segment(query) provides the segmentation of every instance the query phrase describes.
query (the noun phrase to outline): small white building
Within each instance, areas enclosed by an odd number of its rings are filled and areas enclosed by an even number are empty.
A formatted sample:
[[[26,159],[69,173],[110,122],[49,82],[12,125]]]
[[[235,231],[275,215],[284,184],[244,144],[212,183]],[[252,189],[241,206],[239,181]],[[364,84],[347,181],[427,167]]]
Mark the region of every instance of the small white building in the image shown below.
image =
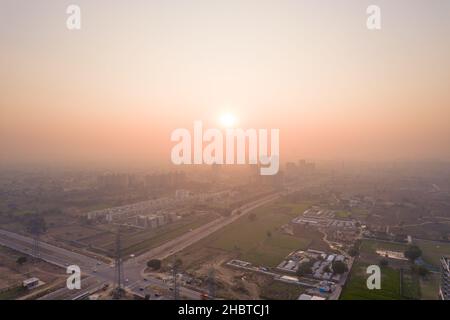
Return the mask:
[[[23,281],[23,287],[29,290],[33,289],[39,286],[40,282],[40,280],[38,278],[34,277],[32,278],[30,278]]]

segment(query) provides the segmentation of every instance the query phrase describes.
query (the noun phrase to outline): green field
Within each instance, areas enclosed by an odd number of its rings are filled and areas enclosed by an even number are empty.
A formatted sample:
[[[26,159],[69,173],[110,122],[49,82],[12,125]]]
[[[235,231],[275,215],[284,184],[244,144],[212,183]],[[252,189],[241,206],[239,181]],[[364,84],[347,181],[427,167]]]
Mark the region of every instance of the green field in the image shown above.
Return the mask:
[[[413,273],[409,270],[404,269],[402,273],[402,278],[401,295],[406,299],[420,299],[421,294],[420,289],[419,277],[417,274]]]
[[[274,300],[297,300],[300,294],[304,293],[305,289],[303,287],[293,284],[284,283],[279,281],[274,280],[269,283],[265,285],[261,288],[260,297],[261,299]]]
[[[367,209],[359,208],[352,208],[351,212],[351,216],[354,218],[358,219],[362,218],[366,218],[368,215],[368,211]]]
[[[309,204],[295,204],[279,202],[254,210],[255,220],[250,219],[250,214],[246,215],[209,237],[203,242],[209,247],[226,251],[239,253],[239,258],[257,265],[262,265],[272,267],[277,266],[283,259],[287,255],[295,250],[308,248],[311,243],[311,239],[296,237],[284,234],[280,229],[281,226],[287,223],[293,218],[297,216],[307,208]]]
[[[415,243],[421,248],[422,252],[422,257],[427,263],[431,264],[436,267],[441,266],[439,261],[442,256],[450,256],[450,243],[446,243],[433,241],[423,240],[414,240],[414,244]]]
[[[369,275],[366,271],[368,265],[357,262],[354,265],[346,285],[342,292],[340,299],[345,300],[393,300],[404,299],[400,292],[400,271],[387,267],[381,268],[381,289],[368,290],[366,282]]]
[[[351,212],[347,211],[338,211],[337,213],[336,211],[335,217],[338,218],[349,218],[352,214]]]
[[[431,273],[424,279],[420,279],[420,283],[421,299],[426,300],[436,300],[438,296],[440,278],[440,274],[438,273]]]
[[[406,250],[407,246],[406,244],[396,243],[387,242],[374,240],[370,240],[364,239],[361,244],[360,251],[362,253],[376,254],[376,250],[380,250],[378,249],[385,250],[403,252]]]
[[[21,286],[19,286],[0,292],[0,300],[13,300],[17,299],[20,295],[24,294],[25,291],[23,287]]]

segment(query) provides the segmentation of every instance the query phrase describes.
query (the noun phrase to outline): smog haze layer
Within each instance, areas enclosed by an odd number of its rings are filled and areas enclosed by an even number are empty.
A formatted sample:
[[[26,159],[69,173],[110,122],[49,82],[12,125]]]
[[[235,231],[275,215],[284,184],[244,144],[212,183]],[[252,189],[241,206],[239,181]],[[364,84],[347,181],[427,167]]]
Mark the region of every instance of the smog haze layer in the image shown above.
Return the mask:
[[[52,164],[122,166],[166,165],[170,162],[171,132],[177,128],[191,129],[195,120],[202,120],[207,127],[225,128],[224,115],[232,116],[239,128],[280,128],[280,153],[282,162],[303,158],[331,160],[381,161],[438,159],[450,161],[450,92],[448,88],[450,81],[450,2],[445,0],[419,1],[376,1],[382,9],[382,30],[374,31],[366,28],[368,1],[234,1],[134,1],[130,3],[111,1],[76,1],[81,8],[82,30],[69,31],[66,27],[68,1],[46,1],[2,0],[0,4],[0,87],[0,164]]]

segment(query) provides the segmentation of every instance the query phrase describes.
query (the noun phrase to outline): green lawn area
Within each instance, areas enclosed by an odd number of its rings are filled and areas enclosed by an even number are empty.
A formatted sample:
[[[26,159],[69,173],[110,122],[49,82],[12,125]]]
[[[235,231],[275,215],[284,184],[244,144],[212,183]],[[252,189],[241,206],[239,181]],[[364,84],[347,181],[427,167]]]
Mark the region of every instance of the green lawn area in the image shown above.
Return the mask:
[[[364,239],[361,244],[360,251],[362,253],[376,254],[376,250],[380,250],[378,249],[393,251],[403,252],[406,250],[407,246],[406,244],[394,243],[380,241],[374,240],[370,240]]]
[[[283,234],[279,228],[288,222],[306,209],[309,204],[287,204],[278,202],[255,210],[252,212],[257,216],[253,221],[249,218],[251,213],[244,216],[206,239],[205,243],[210,247],[232,252],[240,252],[240,259],[248,261],[256,265],[262,265],[272,267],[277,266],[286,255],[295,250],[307,248],[312,241],[309,239],[295,237]],[[267,236],[269,231],[272,236]]]
[[[24,288],[21,286],[17,286],[19,287],[12,288],[8,290],[1,292],[0,293],[0,300],[13,300],[17,298],[25,292]]]
[[[394,300],[403,299],[400,293],[400,271],[387,267],[381,268],[381,289],[377,290],[378,289],[369,290],[366,283],[369,276],[366,271],[368,265],[356,262],[353,267],[350,277],[341,295],[340,299],[345,300]]]
[[[260,295],[261,299],[274,300],[296,300],[305,290],[304,288],[294,284],[289,284],[274,280],[267,284],[262,287]]]
[[[413,273],[409,270],[403,270],[402,279],[402,291],[401,293],[404,298],[409,299],[420,299],[421,294],[420,290],[419,277],[417,274]]]
[[[277,206],[280,208],[288,208],[291,210],[285,212],[290,215],[293,218],[298,216],[302,214],[310,205],[309,203],[304,203],[300,204],[296,203],[288,203],[281,201],[277,203]]]
[[[425,278],[427,279],[420,279],[420,283],[421,299],[424,300],[436,300],[438,296],[440,277],[439,273],[431,273]]]
[[[351,214],[353,218],[363,218],[367,217],[368,213],[368,211],[367,209],[359,208],[354,208],[351,210]]]
[[[335,217],[338,218],[349,218],[352,214],[351,212],[347,211],[339,211],[335,213]]]
[[[450,257],[450,243],[446,243],[433,241],[423,240],[414,240],[414,244],[415,243],[421,248],[422,252],[422,257],[427,263],[431,264],[436,267],[441,266],[439,261],[441,257],[446,255]]]

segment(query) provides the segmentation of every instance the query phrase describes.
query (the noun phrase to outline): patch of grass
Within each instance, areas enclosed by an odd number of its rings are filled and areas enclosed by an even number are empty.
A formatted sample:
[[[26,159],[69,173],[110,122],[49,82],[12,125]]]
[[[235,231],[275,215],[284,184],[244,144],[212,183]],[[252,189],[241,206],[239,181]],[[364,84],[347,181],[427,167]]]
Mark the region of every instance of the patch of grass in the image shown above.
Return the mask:
[[[243,254],[240,258],[253,264],[258,265],[273,267],[277,266],[285,257],[289,253],[299,249],[306,250],[311,242],[311,240],[279,234],[265,241],[253,249],[249,250]]]
[[[13,300],[17,298],[22,295],[25,291],[25,290],[23,287],[19,286],[13,288],[0,292],[0,300]]]
[[[350,277],[341,295],[340,299],[345,300],[396,300],[403,299],[400,292],[400,271],[387,267],[381,268],[381,289],[375,289],[371,290],[367,288],[367,278],[370,276],[366,272],[368,265],[358,262],[355,263],[351,272]]]
[[[302,204],[296,203],[292,203],[281,202],[277,203],[277,205],[278,208],[288,208],[291,210],[287,211],[287,213],[288,215],[293,218],[298,216],[302,214],[310,205],[309,203],[300,203]]]
[[[401,280],[402,282],[401,291],[402,296],[407,299],[420,299],[420,289],[419,278],[417,274],[413,273],[409,270],[403,270],[402,274],[402,278]]]
[[[420,279],[420,285],[421,299],[424,300],[435,300],[438,298],[439,284],[440,280],[439,273],[430,273],[425,279],[423,278]]]
[[[357,218],[366,218],[368,215],[368,210],[363,208],[352,208],[352,217]]]
[[[440,258],[443,256],[450,256],[450,243],[438,242],[434,241],[422,240],[413,240],[419,246],[422,251],[422,257],[427,263],[431,264],[436,267],[440,267]]]
[[[270,300],[295,300],[304,292],[304,288],[293,284],[284,283],[279,281],[273,281],[261,287],[260,298]]]
[[[351,212],[347,211],[339,211],[335,213],[335,217],[340,218],[349,218],[352,214]]]
[[[256,265],[261,265],[273,267],[279,264],[283,258],[291,252],[298,249],[306,249],[310,243],[309,239],[296,237],[283,234],[279,228],[290,221],[297,213],[306,209],[307,205],[294,204],[296,205],[278,203],[254,210],[255,219],[249,219],[249,215],[244,216],[204,240],[204,243],[210,247],[231,252],[240,252],[240,259],[248,261]],[[285,211],[286,206],[291,208]]]

